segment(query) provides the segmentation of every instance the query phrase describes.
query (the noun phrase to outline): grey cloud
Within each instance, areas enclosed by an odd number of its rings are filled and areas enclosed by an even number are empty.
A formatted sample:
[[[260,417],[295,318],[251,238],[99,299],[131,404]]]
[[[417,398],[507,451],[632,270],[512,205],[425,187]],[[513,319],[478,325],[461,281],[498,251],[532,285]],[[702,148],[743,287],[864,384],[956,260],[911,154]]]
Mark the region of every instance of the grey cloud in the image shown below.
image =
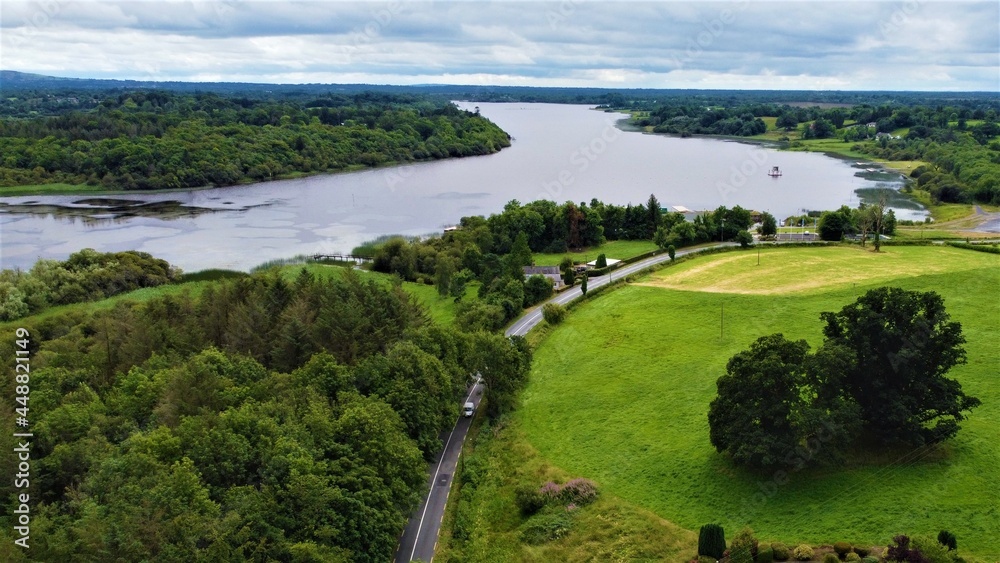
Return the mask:
[[[73,2],[53,0],[61,9],[27,34],[24,25],[38,9],[35,3],[5,2],[0,21],[6,35],[31,39],[4,45],[4,68],[59,74],[60,65],[77,76],[101,72],[128,78],[151,69],[167,78],[268,76],[272,78],[350,76],[373,82],[423,80],[440,75],[442,81],[495,77],[537,85],[681,87],[728,79],[737,88],[759,83],[763,76],[776,76],[808,86],[815,78],[834,78],[853,89],[894,89],[897,84],[926,89],[996,89],[1000,55],[1000,29],[983,23],[1000,19],[1000,4],[993,2],[892,2],[882,1],[810,2],[605,2],[568,0],[564,2],[341,2],[311,1],[292,3],[228,0],[217,1]],[[606,72],[629,77],[636,83],[601,84],[594,77]],[[949,78],[920,85],[926,66]],[[678,78],[697,82],[677,85]]]

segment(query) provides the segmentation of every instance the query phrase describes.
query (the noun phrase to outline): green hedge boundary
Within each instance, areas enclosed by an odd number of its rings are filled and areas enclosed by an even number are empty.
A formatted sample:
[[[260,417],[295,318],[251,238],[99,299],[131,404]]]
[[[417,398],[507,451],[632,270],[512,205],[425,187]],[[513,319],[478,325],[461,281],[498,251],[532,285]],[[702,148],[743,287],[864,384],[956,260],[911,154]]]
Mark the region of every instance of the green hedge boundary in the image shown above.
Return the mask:
[[[1000,254],[1000,246],[995,243],[984,243],[976,244],[960,242],[946,242],[947,245],[953,247],[963,249],[996,254]]]

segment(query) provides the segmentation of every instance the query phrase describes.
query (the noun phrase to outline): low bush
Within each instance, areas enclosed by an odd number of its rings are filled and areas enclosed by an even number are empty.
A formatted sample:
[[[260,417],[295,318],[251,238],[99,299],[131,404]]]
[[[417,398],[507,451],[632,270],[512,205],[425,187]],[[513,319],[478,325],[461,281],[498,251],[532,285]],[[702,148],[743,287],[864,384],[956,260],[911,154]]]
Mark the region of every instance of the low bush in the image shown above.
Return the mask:
[[[859,562],[863,559],[862,558],[861,556],[854,552],[849,552],[845,557],[845,561],[850,562]]]
[[[940,543],[935,539],[929,536],[916,536],[911,540],[915,551],[916,549],[927,563],[954,563],[955,559],[952,552],[948,550],[947,546]]]
[[[525,516],[530,516],[535,514],[543,508],[546,504],[548,499],[535,487],[522,486],[515,489],[515,501],[521,513]]]
[[[957,541],[956,536],[952,533],[946,530],[941,530],[937,537],[937,541],[941,544],[948,548],[948,550],[957,550]]]
[[[791,556],[790,550],[784,543],[776,542],[771,544],[775,561],[787,561]]]
[[[547,323],[554,325],[561,323],[564,319],[566,315],[566,309],[561,305],[554,303],[546,303],[542,308],[543,317]]]
[[[538,492],[540,496],[548,501],[555,500],[559,498],[561,491],[561,486],[558,484],[550,481],[543,485]]]
[[[758,550],[758,541],[754,536],[751,528],[745,528],[735,535],[730,545],[730,563],[754,563]]]
[[[573,522],[571,517],[564,512],[549,514],[537,514],[533,516],[522,526],[521,533],[522,540],[526,543],[534,545],[543,543],[563,537],[571,531]]]
[[[871,552],[871,548],[862,546],[854,546],[853,551],[862,557],[868,556]]]
[[[821,561],[824,563],[839,563],[840,559],[836,553],[826,553]]]
[[[598,489],[595,483],[588,479],[582,478],[575,478],[563,485],[559,495],[564,501],[578,505],[586,505],[596,500],[598,493]]]
[[[874,556],[866,556],[861,559],[862,563],[879,563],[879,558]]]
[[[848,553],[852,552],[852,545],[847,542],[836,542],[833,546],[834,551],[840,559],[844,559]]]
[[[1000,254],[1000,246],[993,244],[975,244],[956,242],[947,242],[948,245],[954,247],[964,249],[977,251],[998,254]]]
[[[814,553],[813,547],[803,544],[798,546],[793,550],[792,554],[793,558],[797,561],[808,561],[812,560]]]
[[[757,555],[755,558],[755,563],[772,563],[774,559],[773,549],[768,546],[759,548]]]

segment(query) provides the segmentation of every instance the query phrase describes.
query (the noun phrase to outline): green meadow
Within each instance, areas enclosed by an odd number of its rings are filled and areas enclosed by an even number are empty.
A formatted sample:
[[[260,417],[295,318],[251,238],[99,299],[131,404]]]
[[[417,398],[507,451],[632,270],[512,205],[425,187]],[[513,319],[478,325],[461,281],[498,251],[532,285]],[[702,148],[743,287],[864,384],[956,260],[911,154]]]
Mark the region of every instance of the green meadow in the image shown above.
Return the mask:
[[[567,473],[594,479],[604,491],[691,531],[710,521],[724,524],[727,538],[747,524],[764,540],[821,545],[843,540],[865,545],[886,545],[896,533],[932,535],[945,528],[956,534],[963,554],[993,559],[1000,558],[1000,502],[995,484],[1000,481],[1000,389],[996,381],[1000,365],[1000,256],[946,247],[884,247],[882,254],[851,247],[763,249],[757,266],[757,251],[726,253],[678,263],[577,307],[564,323],[549,332],[536,351],[532,376],[515,420],[527,441],[547,462]],[[963,323],[968,361],[948,374],[984,403],[963,424],[957,438],[942,445],[910,451],[855,451],[843,466],[788,472],[787,477],[753,473],[736,467],[713,449],[708,440],[707,410],[727,360],[760,336],[777,332],[818,345],[822,341],[820,312],[840,310],[870,288],[886,285],[941,293],[953,320]]]
[[[605,254],[608,259],[616,259],[623,260],[657,250],[657,245],[650,240],[618,240],[607,242],[601,246],[589,248],[579,251],[574,251],[562,253],[533,253],[534,264],[538,266],[558,266],[564,257],[569,256],[576,262],[587,262],[596,260],[599,254]]]

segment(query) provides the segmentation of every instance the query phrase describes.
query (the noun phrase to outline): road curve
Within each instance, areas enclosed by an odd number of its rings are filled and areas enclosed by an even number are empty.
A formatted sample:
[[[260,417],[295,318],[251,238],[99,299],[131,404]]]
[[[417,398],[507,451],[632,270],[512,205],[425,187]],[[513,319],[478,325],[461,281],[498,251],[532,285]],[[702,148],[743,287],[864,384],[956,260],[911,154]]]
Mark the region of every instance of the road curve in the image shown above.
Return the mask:
[[[460,417],[455,426],[446,436],[441,436],[446,445],[436,459],[427,484],[429,491],[406,525],[393,559],[393,563],[407,563],[411,561],[432,562],[448,497],[464,441],[473,419]],[[617,269],[607,275],[590,278],[588,282],[588,290],[592,290],[670,259],[667,253],[663,253]],[[542,304],[525,313],[506,330],[506,336],[523,336],[542,321]],[[564,305],[583,296],[579,286],[575,286],[544,302]],[[476,382],[470,390],[465,401],[475,402],[477,411],[483,387]],[[702,251],[705,247],[694,249],[676,251],[675,257]],[[721,246],[735,246],[736,243],[721,243],[710,248]]]

